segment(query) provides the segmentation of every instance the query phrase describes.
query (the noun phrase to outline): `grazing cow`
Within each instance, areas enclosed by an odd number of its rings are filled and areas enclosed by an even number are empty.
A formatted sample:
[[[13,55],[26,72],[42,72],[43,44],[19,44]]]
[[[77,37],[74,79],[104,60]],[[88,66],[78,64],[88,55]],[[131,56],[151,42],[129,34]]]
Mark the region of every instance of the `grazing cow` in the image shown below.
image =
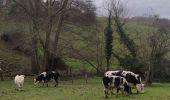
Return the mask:
[[[20,90],[18,91],[22,90],[24,82],[24,77],[26,76],[22,75],[16,75],[14,79],[15,87],[16,85],[16,90]]]
[[[47,84],[47,88],[48,86],[48,82],[53,79],[55,80],[55,88],[58,84],[58,79],[60,75],[58,72],[52,71],[48,71],[50,72],[43,72],[37,76],[34,80],[34,85],[36,85],[40,82],[42,82],[43,83],[43,87],[45,82]]]
[[[135,86],[137,90],[137,93],[140,93],[138,92],[143,93],[144,93],[144,84],[142,84],[141,77],[137,74],[134,73],[130,71],[107,71],[105,74],[105,76],[110,77],[114,75],[124,77],[127,81],[130,86],[130,87]],[[131,89],[130,90],[131,92]]]
[[[103,82],[104,88],[105,98],[109,98],[108,97],[109,90],[112,94],[114,92],[112,91],[114,87],[115,89],[116,87],[116,96],[118,96],[119,89],[122,93],[122,94],[129,95],[130,89],[130,88],[125,78],[120,76],[113,76],[109,77],[105,76],[103,78]]]

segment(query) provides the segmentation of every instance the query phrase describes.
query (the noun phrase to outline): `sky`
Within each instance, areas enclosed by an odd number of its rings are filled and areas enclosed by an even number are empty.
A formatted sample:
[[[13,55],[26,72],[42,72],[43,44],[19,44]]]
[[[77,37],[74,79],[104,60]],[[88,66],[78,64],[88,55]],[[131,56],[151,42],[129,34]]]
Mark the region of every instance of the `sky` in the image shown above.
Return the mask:
[[[128,15],[131,16],[149,16],[149,14],[157,14],[162,18],[166,18],[170,19],[170,0],[121,0],[124,4],[128,10]],[[104,1],[108,1],[106,0],[93,0],[95,4],[97,7],[97,14],[103,16],[104,14],[103,15],[103,10],[100,10],[104,7],[103,6]]]

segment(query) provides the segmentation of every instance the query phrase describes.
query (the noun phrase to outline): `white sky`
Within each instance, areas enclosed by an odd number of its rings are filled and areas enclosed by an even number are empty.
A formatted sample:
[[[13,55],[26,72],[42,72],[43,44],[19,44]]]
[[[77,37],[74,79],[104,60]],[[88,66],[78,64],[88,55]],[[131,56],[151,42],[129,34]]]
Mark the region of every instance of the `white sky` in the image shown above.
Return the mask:
[[[151,14],[149,13],[154,12],[154,14],[158,14],[161,16],[159,17],[165,18],[169,18],[170,20],[170,0],[122,0],[123,4],[124,2],[126,6],[126,8],[128,8],[129,17],[130,16],[141,16]],[[103,6],[104,1],[108,1],[106,0],[93,0],[97,7],[98,8],[97,13],[99,15],[104,15],[102,10],[101,9]]]

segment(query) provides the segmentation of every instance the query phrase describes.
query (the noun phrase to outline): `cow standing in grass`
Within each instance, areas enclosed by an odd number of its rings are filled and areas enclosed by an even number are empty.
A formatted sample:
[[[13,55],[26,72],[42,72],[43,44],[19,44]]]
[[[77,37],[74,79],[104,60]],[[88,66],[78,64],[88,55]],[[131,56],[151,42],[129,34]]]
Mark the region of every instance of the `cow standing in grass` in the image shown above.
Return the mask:
[[[58,79],[60,75],[58,72],[52,71],[48,71],[50,72],[43,72],[37,76],[34,80],[34,85],[36,85],[40,82],[44,83],[43,84],[44,87],[45,82],[48,88],[48,82],[53,79],[55,82],[55,88],[58,84]]]
[[[23,75],[16,75],[14,79],[15,87],[16,85],[16,90],[20,90],[19,91],[23,89],[24,81],[25,76]]]
[[[130,86],[130,87],[135,86],[137,90],[137,93],[144,93],[144,84],[142,84],[141,77],[137,74],[134,73],[130,71],[107,71],[105,74],[105,76],[110,77],[115,75],[116,76],[120,76],[125,78]],[[130,93],[132,93],[131,88],[130,89]]]
[[[112,94],[113,92],[113,88],[116,88],[116,95],[117,97],[120,90],[122,92],[122,94],[129,95],[130,89],[130,88],[125,78],[120,76],[115,76],[107,77],[109,76],[104,76],[103,78],[103,82],[104,88],[105,98],[108,98],[109,90]]]

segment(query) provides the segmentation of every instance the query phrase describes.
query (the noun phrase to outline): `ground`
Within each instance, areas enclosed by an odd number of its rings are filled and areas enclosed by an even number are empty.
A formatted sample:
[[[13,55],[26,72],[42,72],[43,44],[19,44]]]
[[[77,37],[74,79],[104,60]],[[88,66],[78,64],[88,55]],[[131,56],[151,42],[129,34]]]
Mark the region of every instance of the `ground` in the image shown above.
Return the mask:
[[[127,97],[126,96],[122,96],[121,94],[117,97],[114,95],[108,97],[110,98],[106,99],[104,98],[102,80],[101,82],[101,78],[97,77],[99,78],[94,78],[88,79],[88,83],[86,84],[85,80],[75,80],[73,84],[72,83],[71,81],[60,81],[60,83],[58,87],[53,87],[54,83],[53,85],[51,82],[49,87],[34,87],[32,78],[26,78],[25,81],[26,79],[24,86],[24,91],[17,91],[14,89],[14,85],[12,80],[10,81],[5,81],[1,82],[0,80],[0,100],[114,100],[112,99],[117,100],[170,100],[170,83],[154,83],[152,87],[146,87],[145,89],[145,93],[143,94],[138,94],[134,93],[134,94]]]

